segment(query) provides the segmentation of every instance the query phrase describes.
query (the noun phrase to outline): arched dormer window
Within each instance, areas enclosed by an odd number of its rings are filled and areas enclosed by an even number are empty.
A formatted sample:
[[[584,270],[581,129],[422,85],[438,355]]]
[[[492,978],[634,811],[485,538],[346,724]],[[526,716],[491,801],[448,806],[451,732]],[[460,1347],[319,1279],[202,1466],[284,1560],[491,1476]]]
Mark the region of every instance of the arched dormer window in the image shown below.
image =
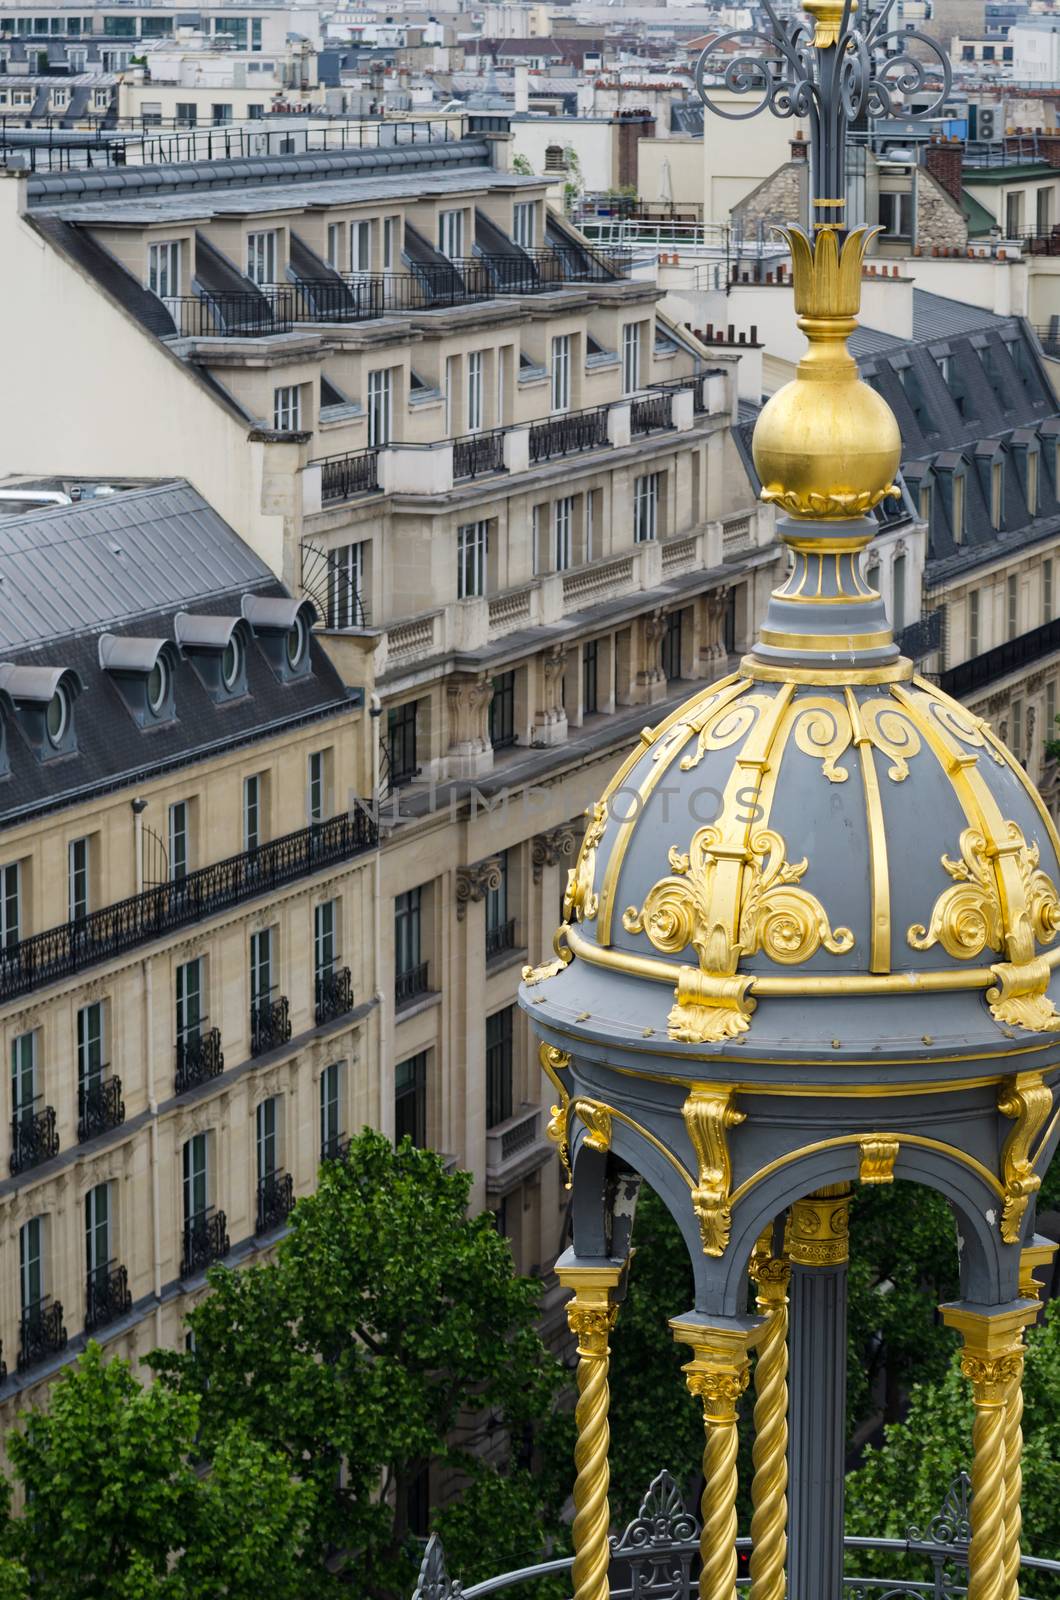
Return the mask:
[[[182,654],[189,661],[210,697],[219,703],[238,698],[247,693],[246,660],[252,637],[251,629],[245,618],[193,614],[181,611],[174,617],[174,629]]]
[[[0,665],[0,687],[14,707],[16,723],[36,757],[43,762],[76,752],[77,744],[74,705],[83,688],[82,680],[73,669],[50,666],[32,666],[6,663]]]

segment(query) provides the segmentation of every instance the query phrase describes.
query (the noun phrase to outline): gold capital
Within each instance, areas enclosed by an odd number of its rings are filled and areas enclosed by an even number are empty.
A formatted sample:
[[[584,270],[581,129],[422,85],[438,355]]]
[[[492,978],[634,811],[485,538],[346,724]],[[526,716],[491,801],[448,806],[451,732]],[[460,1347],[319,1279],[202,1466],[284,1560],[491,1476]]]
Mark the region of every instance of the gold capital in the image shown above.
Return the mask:
[[[787,1253],[792,1264],[804,1267],[840,1265],[848,1260],[850,1187],[843,1184],[825,1187],[808,1197],[795,1202],[791,1207],[787,1232]]]

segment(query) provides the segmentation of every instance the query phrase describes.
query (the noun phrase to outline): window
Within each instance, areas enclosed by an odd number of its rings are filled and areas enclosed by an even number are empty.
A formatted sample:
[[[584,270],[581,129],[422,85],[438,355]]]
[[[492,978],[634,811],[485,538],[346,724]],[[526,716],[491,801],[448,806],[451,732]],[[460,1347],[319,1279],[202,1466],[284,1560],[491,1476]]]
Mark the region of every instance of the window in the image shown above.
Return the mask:
[[[912,196],[910,192],[898,193],[881,192],[879,198],[878,222],[885,234],[900,237],[908,237],[910,233],[912,210]]]
[[[69,842],[68,851],[68,898],[69,920],[74,923],[87,916],[89,909],[89,880],[90,842],[86,837]]]
[[[20,1307],[23,1323],[28,1323],[40,1315],[44,1298],[43,1217],[34,1217],[22,1225],[19,1232],[20,1258]]]
[[[497,888],[488,888],[486,899],[486,953],[488,958],[514,946],[514,929],[509,910],[509,883],[508,852],[504,851],[499,858],[500,879]]]
[[[341,271],[345,268],[344,251],[345,229],[343,223],[335,223],[327,225],[326,238],[326,258],[328,265],[337,271]]]
[[[635,479],[634,490],[634,533],[635,543],[653,541],[657,535],[658,512],[660,477],[660,473],[651,473]]]
[[[920,519],[925,523],[930,531],[932,523],[933,501],[933,487],[929,482],[925,482],[920,485],[918,500],[918,507]]]
[[[681,667],[683,634],[683,612],[678,609],[668,613],[661,643],[661,668],[667,680],[679,680],[682,675]]]
[[[7,948],[17,945],[21,937],[20,916],[21,863],[15,863],[0,867],[0,947]]]
[[[485,596],[489,522],[485,520],[458,527],[458,599],[480,598]]]
[[[535,505],[532,509],[532,522],[531,526],[532,542],[532,571],[535,576],[540,574],[542,567],[541,533],[542,507]]]
[[[327,622],[330,628],[363,627],[365,619],[363,599],[366,541],[339,547],[330,554],[328,565],[328,599]]]
[[[964,534],[965,486],[964,473],[954,473],[952,477],[952,535],[954,543],[958,545],[963,544]]]
[[[1004,514],[1004,470],[1002,462],[994,462],[991,468],[991,522],[994,529],[999,530],[1002,526]]]
[[[176,882],[186,877],[189,867],[189,822],[187,802],[178,802],[170,805],[168,812],[168,833],[170,880]]]
[[[327,751],[310,752],[307,763],[307,819],[310,824],[316,824],[324,821],[328,811]]]
[[[32,1114],[38,1091],[37,1033],[33,1030],[13,1037],[11,1049],[12,1098],[12,1114],[14,1119],[19,1120]]]
[[[1056,680],[1052,678],[1046,682],[1045,697],[1045,736],[1047,740],[1052,740],[1056,733]]]
[[[197,124],[197,103],[177,102],[175,106],[175,119],[178,127],[187,128],[195,128]]]
[[[1042,593],[1043,611],[1042,618],[1043,624],[1053,619],[1053,558],[1048,558],[1043,561],[1042,574]]]
[[[388,443],[391,437],[392,417],[392,385],[390,368],[368,372],[368,448],[376,448]]]
[[[968,596],[968,652],[969,658],[977,656],[980,652],[980,594],[978,590],[972,590]]]
[[[216,125],[231,123],[233,119],[233,108],[231,103],[213,103],[211,107],[211,120]],[[274,277],[267,279],[256,279],[256,282],[275,281]]]
[[[458,209],[439,212],[439,225],[438,236],[440,253],[452,260],[459,259],[464,255],[464,212]]]
[[[176,1032],[178,1044],[188,1045],[197,1042],[201,1035],[201,1025],[204,1019],[202,1008],[202,959],[196,958],[177,967],[176,972]]]
[[[99,1089],[102,1082],[103,1066],[103,1007],[101,1002],[95,1002],[78,1009],[77,1015],[77,1042],[79,1114],[83,1115],[84,1098],[91,1092]]]
[[[467,431],[473,433],[480,431],[483,425],[484,375],[484,353],[479,351],[469,353],[467,360]]]
[[[571,335],[560,335],[552,339],[552,365],[551,408],[553,412],[562,412],[569,409],[571,401]]]
[[[1023,700],[1018,698],[1012,701],[1011,708],[1011,730],[1010,747],[1017,760],[1024,761],[1023,740]]]
[[[272,992],[273,946],[273,928],[267,928],[253,933],[250,939],[250,983],[252,1007],[256,1008],[267,1005]]]
[[[142,127],[154,127],[161,126],[162,120],[162,102],[150,102],[144,101],[140,103],[139,118]]]
[[[336,1156],[342,1135],[341,1102],[341,1064],[335,1063],[322,1070],[320,1081],[320,1134],[322,1159]]]
[[[202,1131],[186,1141],[183,1147],[183,1206],[185,1231],[189,1230],[204,1221],[209,1206],[208,1189],[208,1135]]]
[[[1046,235],[1051,231],[1052,223],[1052,187],[1042,187],[1037,190],[1036,197],[1036,230],[1039,235]]]
[[[595,506],[596,496],[601,491],[587,490],[584,497],[584,548],[583,557],[586,564],[593,559],[594,551],[595,515]]]
[[[275,1175],[278,1165],[277,1111],[278,1097],[273,1096],[259,1103],[256,1113],[256,1131],[257,1175],[259,1185]]]
[[[426,1145],[426,1068],[427,1056],[425,1050],[397,1065],[395,1071],[395,1141],[398,1145],[407,1136],[415,1146],[422,1148]]]
[[[418,703],[414,701],[388,711],[388,753],[391,783],[396,786],[410,781],[418,775],[417,752],[417,723]]]
[[[596,714],[598,710],[598,689],[599,641],[595,639],[583,644],[582,661],[582,715]]]
[[[1006,584],[1007,614],[1007,637],[1011,639],[1015,638],[1019,631],[1019,584],[1018,575],[1013,574],[1008,576]]]
[[[892,567],[892,627],[895,634],[900,633],[905,626],[906,614],[906,557],[903,552],[895,555]]]
[[[1006,237],[1012,239],[1020,237],[1023,231],[1023,190],[1007,193],[1005,203],[1005,215]]]
[[[150,244],[148,251],[148,286],[155,295],[164,300],[177,297],[181,294],[180,256],[181,248],[179,241],[164,241]]]
[[[276,432],[298,432],[301,427],[301,391],[298,385],[276,387],[274,391],[274,406],[273,426]]]
[[[85,1197],[86,1266],[89,1283],[89,1300],[95,1285],[95,1280],[104,1279],[112,1257],[110,1185],[104,1182],[88,1190]],[[104,1281],[98,1285],[101,1296],[106,1294],[106,1285]]]
[[[367,221],[356,221],[350,224],[350,269],[352,273],[360,275],[368,274],[371,270],[371,223]]]
[[[512,1116],[513,1038],[513,1007],[509,1006],[486,1018],[486,1124],[489,1129],[509,1120]]]
[[[395,271],[398,253],[398,230],[400,219],[396,217],[387,217],[383,223],[383,271]]]
[[[534,248],[535,242],[535,204],[531,202],[516,202],[513,208],[513,241],[520,247],[527,250]]]
[[[317,905],[314,909],[314,962],[315,976],[318,978],[333,971],[336,959],[336,900],[328,900]]]
[[[262,783],[260,775],[254,774],[244,779],[243,808],[243,847],[246,852],[257,851],[262,841],[261,815]]]
[[[515,671],[509,671],[492,679],[493,694],[489,709],[489,724],[491,744],[494,750],[514,746],[516,742],[515,721]]]
[[[1036,515],[1039,509],[1039,461],[1038,452],[1034,450],[1028,450],[1026,459],[1027,508],[1031,515]]]
[[[554,569],[558,572],[566,571],[571,567],[573,558],[572,537],[574,502],[573,497],[564,497],[553,504],[553,527]]]
[[[277,244],[278,236],[275,230],[248,233],[247,239],[247,277],[256,284],[274,284],[277,280]]]
[[[622,335],[622,369],[623,395],[630,395],[640,387],[640,337],[641,327],[640,323],[628,323],[623,326]]]
[[[395,897],[395,974],[399,989],[403,980],[409,980],[423,966],[422,957],[421,933],[422,893],[421,888],[415,888]]]

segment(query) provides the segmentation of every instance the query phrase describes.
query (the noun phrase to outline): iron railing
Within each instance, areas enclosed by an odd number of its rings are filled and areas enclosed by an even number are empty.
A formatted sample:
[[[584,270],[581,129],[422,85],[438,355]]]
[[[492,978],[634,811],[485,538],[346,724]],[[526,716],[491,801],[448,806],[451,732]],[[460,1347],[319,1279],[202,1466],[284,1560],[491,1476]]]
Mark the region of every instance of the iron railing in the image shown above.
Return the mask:
[[[203,1271],[211,1264],[228,1254],[230,1246],[225,1212],[208,1210],[194,1215],[184,1224],[183,1239],[183,1249],[180,1274],[183,1280]]]
[[[259,1179],[257,1190],[256,1232],[261,1234],[283,1226],[294,1205],[293,1182],[292,1174],[275,1171]]]
[[[489,960],[515,948],[515,919],[510,919],[496,926],[487,928],[485,937],[486,957]]]
[[[63,1308],[61,1303],[43,1298],[23,1307],[20,1318],[20,1343],[17,1366],[20,1373],[51,1355],[60,1353],[67,1345],[67,1331],[63,1323]]]
[[[132,1297],[128,1287],[127,1270],[124,1265],[116,1264],[112,1261],[88,1273],[86,1283],[86,1299],[85,1332],[90,1333],[128,1313],[132,1306]]]
[[[115,1075],[86,1086],[79,1086],[78,1097],[78,1141],[82,1142],[121,1125],[125,1119],[125,1105],[123,1100],[121,1079]]]
[[[359,494],[372,492],[378,490],[378,449],[371,449],[362,452],[342,454],[320,459],[318,463],[321,467],[321,493],[322,505],[349,499]]]
[[[693,413],[700,415],[707,414],[710,410],[707,385],[714,374],[706,371],[679,378],[658,381],[651,384],[652,391],[675,393],[689,391],[693,394]],[[753,324],[751,330],[752,342],[757,332],[757,329]]]
[[[251,1056],[255,1057],[290,1041],[292,1031],[289,1013],[289,1002],[285,995],[273,999],[267,996],[258,1000],[252,1005],[250,1014]]]
[[[321,1146],[320,1155],[321,1162],[330,1160],[343,1161],[348,1158],[351,1142],[350,1136],[339,1134],[324,1141]]]
[[[315,979],[315,1020],[318,1027],[352,1011],[354,1002],[352,980],[349,966],[318,972]]]
[[[915,622],[898,631],[895,636],[895,641],[903,655],[916,662],[938,650],[941,646],[942,630],[942,611],[937,609],[927,613]]]
[[[986,651],[940,673],[939,684],[945,693],[962,700],[967,696],[1060,650],[1060,617]]]
[[[504,447],[505,428],[492,430],[453,438],[453,480],[470,479],[505,471]]]
[[[219,1029],[215,1027],[205,1032],[197,1028],[177,1040],[176,1055],[175,1094],[179,1095],[220,1075],[224,1068],[224,1060]]]
[[[531,424],[529,431],[529,461],[535,464],[563,456],[608,446],[608,407],[602,406],[546,419]]]
[[[372,848],[377,844],[377,826],[367,807],[358,807],[354,813],[345,813],[187,874],[178,881],[159,885],[82,918],[0,948],[0,1002],[7,1001],[193,923]]]
[[[328,628],[366,627],[368,618],[367,608],[360,587],[360,575],[341,563],[331,552],[304,540],[301,545],[301,586],[303,593],[312,600]]]
[[[16,1113],[12,1120],[12,1147],[9,1164],[11,1174],[16,1175],[56,1156],[61,1145],[56,1129],[56,1113],[54,1107],[46,1106],[37,1112],[29,1108]]]
[[[674,1478],[664,1470],[652,1482],[637,1514],[622,1533],[610,1536],[609,1600],[693,1600],[698,1580],[700,1522],[686,1507]],[[844,1541],[848,1568],[856,1552],[873,1552],[896,1558],[907,1571],[919,1561],[922,1577],[844,1576],[841,1589],[846,1600],[867,1600],[876,1593],[884,1600],[950,1600],[966,1592],[970,1527],[970,1480],[963,1472],[951,1483],[937,1515],[924,1527],[909,1527],[905,1538],[848,1537]],[[567,1556],[509,1572],[466,1587],[449,1576],[442,1541],[435,1533],[427,1543],[413,1600],[478,1600],[546,1577],[569,1573],[574,1559]],[[1033,1574],[1060,1574],[1060,1561],[1023,1556],[1020,1594],[1028,1594],[1027,1581]],[[745,1573],[750,1539],[736,1539],[741,1572]],[[737,1578],[736,1587],[746,1593],[747,1576]]]
[[[671,393],[663,391],[632,401],[630,415],[630,427],[632,435],[640,435],[672,428],[673,397]]]
[[[429,992],[429,963],[423,962],[397,973],[395,984],[395,1003],[397,1007],[407,1004],[419,996]]]

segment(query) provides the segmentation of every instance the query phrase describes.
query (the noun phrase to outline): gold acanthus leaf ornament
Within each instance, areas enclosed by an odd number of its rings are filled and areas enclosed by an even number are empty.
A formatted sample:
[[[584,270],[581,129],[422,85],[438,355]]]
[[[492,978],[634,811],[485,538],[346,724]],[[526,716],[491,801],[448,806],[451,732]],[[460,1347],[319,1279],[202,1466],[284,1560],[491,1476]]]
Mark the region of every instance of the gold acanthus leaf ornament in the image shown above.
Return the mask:
[[[772,829],[763,829],[753,836],[746,851],[741,852],[746,867],[741,876],[737,945],[731,946],[726,935],[730,909],[716,904],[715,885],[719,860],[725,848],[720,830],[710,825],[695,832],[687,854],[672,846],[668,855],[673,874],[658,881],[648,892],[641,908],[627,907],[622,920],[627,933],[645,933],[657,950],[676,955],[690,946],[696,950],[702,971],[723,975],[733,972],[739,954],[752,955],[760,951],[778,964],[802,964],[822,946],[834,955],[853,948],[854,934],[846,927],[833,930],[821,902],[798,884],[808,869],[807,859],[789,864],[783,839]]]
[[[840,491],[824,492],[791,490],[772,485],[763,487],[760,497],[763,502],[771,504],[796,517],[848,518],[866,514],[887,498],[901,498],[901,490],[896,484],[891,484],[882,489],[869,491]]]
[[[908,943],[915,949],[926,950],[939,943],[953,959],[973,959],[986,947],[1001,953],[1010,938],[1022,939],[1021,954],[1031,955],[1028,934],[1040,944],[1051,943],[1060,928],[1060,894],[1040,864],[1039,846],[1029,845],[1017,824],[1009,820],[999,843],[989,842],[977,828],[966,828],[959,837],[959,860],[943,855],[940,863],[955,883],[937,898],[928,927],[915,923],[908,929]],[[1003,907],[995,862],[1002,852],[1015,862],[1024,898],[1024,906],[1009,909],[1008,918]]]
[[[1031,1197],[1041,1187],[1041,1177],[1036,1172],[1030,1156],[1030,1146],[1045,1123],[1053,1104],[1052,1090],[1044,1085],[1041,1073],[1031,1072],[1014,1075],[999,1087],[997,1104],[1000,1113],[1015,1122],[1001,1151],[1001,1173],[1005,1194],[1000,1233],[1007,1244],[1018,1243],[1024,1217]]]
[[[579,920],[595,920],[599,903],[594,887],[597,849],[602,839],[608,818],[606,801],[600,800],[594,804],[589,813],[589,820],[575,867],[570,870],[563,905],[564,920],[569,921],[575,916]]]
[[[683,1121],[697,1159],[697,1182],[692,1192],[692,1205],[699,1223],[704,1255],[722,1257],[729,1244],[732,1220],[730,1201],[732,1169],[728,1145],[728,1131],[745,1121],[746,1114],[736,1109],[732,1089],[697,1086],[691,1090],[682,1108]]]
[[[558,1102],[550,1107],[550,1119],[546,1128],[546,1136],[555,1144],[566,1175],[566,1189],[571,1189],[572,1175],[569,1141],[569,1115],[570,1095],[559,1074],[570,1069],[571,1057],[569,1053],[543,1041],[539,1046],[538,1056],[541,1067],[556,1091]]]

